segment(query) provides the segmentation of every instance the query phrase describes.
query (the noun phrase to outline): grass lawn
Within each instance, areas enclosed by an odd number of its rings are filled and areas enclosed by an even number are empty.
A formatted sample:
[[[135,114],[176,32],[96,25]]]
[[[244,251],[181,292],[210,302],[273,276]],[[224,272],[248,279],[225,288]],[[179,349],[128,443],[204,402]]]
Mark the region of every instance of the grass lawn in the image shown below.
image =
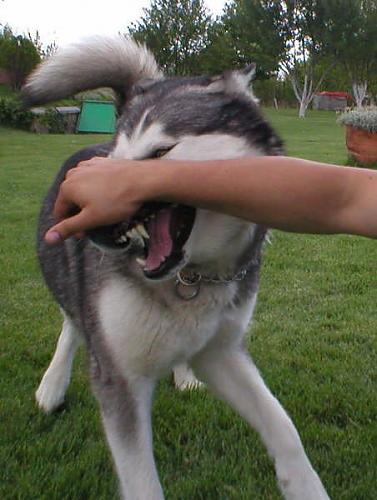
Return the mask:
[[[327,237],[294,235],[274,232],[273,243],[266,248],[260,295],[249,344],[253,356],[269,386],[293,418],[311,460],[333,499],[375,500],[377,496],[377,383],[376,241],[346,236]],[[0,128],[0,192],[2,221],[0,227],[0,317],[1,321],[0,348],[1,399],[0,404],[0,499],[104,500],[116,497],[117,484],[102,433],[96,403],[89,389],[85,356],[82,350],[75,363],[72,383],[68,391],[66,404],[57,414],[47,416],[38,411],[34,402],[34,392],[51,357],[61,324],[60,314],[42,282],[34,253],[36,219],[42,197],[63,159],[80,147],[103,140],[100,136],[41,136]],[[156,460],[167,499],[256,499],[269,500],[281,498],[275,483],[273,467],[259,439],[236,414],[205,391],[181,394],[173,390],[169,378],[159,384],[154,405],[154,427]],[[342,164],[346,159],[342,129],[335,124],[335,115],[310,111],[306,120],[299,120],[293,110],[267,110],[267,114],[285,140],[288,154]]]

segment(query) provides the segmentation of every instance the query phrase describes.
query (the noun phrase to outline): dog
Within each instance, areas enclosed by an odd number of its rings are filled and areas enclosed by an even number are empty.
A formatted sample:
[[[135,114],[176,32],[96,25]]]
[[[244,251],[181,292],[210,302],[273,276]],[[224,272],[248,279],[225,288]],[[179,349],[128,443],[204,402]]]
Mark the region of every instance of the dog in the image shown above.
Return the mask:
[[[93,391],[99,403],[104,429],[119,479],[122,498],[155,500],[163,498],[152,449],[151,402],[156,381],[178,365],[177,378],[192,381],[191,369],[207,388],[232,406],[260,435],[274,462],[279,486],[285,498],[292,500],[323,500],[328,496],[317,474],[311,466],[294,425],[282,407],[269,391],[244,346],[244,337],[252,316],[257,296],[262,252],[268,228],[226,215],[184,205],[154,202],[144,204],[131,220],[93,230],[82,241],[71,237],[58,246],[47,246],[42,237],[55,222],[52,214],[59,187],[67,172],[79,162],[96,156],[124,159],[160,158],[192,160],[227,159],[247,156],[283,154],[282,142],[262,115],[250,85],[255,72],[255,64],[214,77],[163,77],[151,52],[128,37],[120,36],[115,38],[96,37],[64,49],[43,63],[30,77],[23,90],[23,99],[27,105],[44,104],[90,88],[109,87],[115,91],[119,119],[114,137],[110,142],[83,149],[69,158],[58,174],[43,203],[38,230],[38,255],[45,280],[64,315],[63,327],[53,359],[36,393],[38,404],[46,411],[53,411],[62,401],[69,382],[72,361],[77,347],[83,339],[87,347]]]

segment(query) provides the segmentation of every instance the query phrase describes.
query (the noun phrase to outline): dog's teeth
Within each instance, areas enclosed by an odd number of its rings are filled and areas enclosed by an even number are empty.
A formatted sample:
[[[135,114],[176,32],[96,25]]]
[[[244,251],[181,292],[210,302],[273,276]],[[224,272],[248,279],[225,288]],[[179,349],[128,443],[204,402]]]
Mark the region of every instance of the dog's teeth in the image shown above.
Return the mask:
[[[123,235],[119,238],[120,242],[122,242],[126,243],[128,241],[128,237],[125,235]]]
[[[146,260],[145,260],[141,258],[136,258],[136,262],[142,267],[144,268],[146,264]]]
[[[128,241],[128,240],[127,236],[122,234],[123,235],[121,235],[114,241],[117,243],[124,243]]]
[[[146,239],[149,239],[149,236],[143,224],[142,225],[141,223],[136,226],[136,229],[141,236]]]
[[[135,241],[135,240],[143,247],[145,247],[145,243],[143,237],[138,231],[136,228],[133,228],[126,233],[128,237]]]

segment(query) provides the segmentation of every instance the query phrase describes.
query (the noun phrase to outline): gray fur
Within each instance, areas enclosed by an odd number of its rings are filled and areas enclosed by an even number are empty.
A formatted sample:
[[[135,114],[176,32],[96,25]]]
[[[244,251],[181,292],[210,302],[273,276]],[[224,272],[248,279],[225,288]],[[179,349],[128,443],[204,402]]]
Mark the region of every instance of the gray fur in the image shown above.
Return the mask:
[[[161,74],[154,58],[148,50],[130,38],[122,37],[101,37],[97,36],[83,41],[58,51],[58,53],[43,63],[32,73],[22,91],[23,100],[27,106],[42,104],[63,98],[85,90],[107,87],[113,88],[123,103],[127,97],[130,88],[139,80],[161,78]]]
[[[177,362],[190,360],[215,392],[229,401],[260,433],[277,464],[280,485],[288,499],[322,500],[328,497],[305,455],[296,431],[287,416],[265,387],[250,359],[242,350],[243,338],[258,290],[262,251],[267,228],[248,224],[216,214],[218,227],[231,232],[235,240],[224,240],[217,254],[205,261],[183,261],[180,265],[206,276],[211,272],[223,277],[242,268],[247,270],[245,279],[227,284],[203,282],[200,294],[190,302],[185,302],[175,294],[175,280],[169,274],[163,282],[149,282],[136,263],[132,251],[106,252],[96,247],[86,238],[79,241],[72,237],[59,246],[51,247],[44,244],[43,235],[54,223],[52,212],[60,184],[68,171],[80,161],[96,156],[109,156],[123,139],[125,152],[136,131],[143,136],[157,124],[164,134],[178,143],[188,136],[196,138],[218,136],[245,146],[241,154],[282,154],[282,143],[261,114],[254,98],[247,90],[255,68],[251,66],[240,72],[228,72],[215,78],[161,78],[156,66],[149,53],[129,40],[117,41],[114,46],[83,45],[48,62],[36,71],[23,92],[29,102],[40,103],[86,88],[106,85],[115,89],[127,100],[113,142],[84,149],[66,161],[49,191],[42,207],[38,235],[38,256],[47,285],[66,315],[85,339],[89,355],[93,388],[99,402],[105,429],[122,487],[124,498],[144,498],[161,500],[163,496],[153,459],[150,417],[150,403],[155,381]],[[130,159],[153,156],[153,148],[162,147],[157,142],[142,153],[122,153],[122,143],[116,153]],[[210,227],[201,232],[203,241],[195,241],[196,247],[202,243],[210,247],[212,243],[207,234]],[[225,261],[222,253],[227,245],[231,247],[233,257]],[[227,377],[220,382],[223,372],[218,360],[225,360]],[[238,400],[236,388],[240,379],[243,396]],[[284,432],[284,439],[279,443],[279,425]]]

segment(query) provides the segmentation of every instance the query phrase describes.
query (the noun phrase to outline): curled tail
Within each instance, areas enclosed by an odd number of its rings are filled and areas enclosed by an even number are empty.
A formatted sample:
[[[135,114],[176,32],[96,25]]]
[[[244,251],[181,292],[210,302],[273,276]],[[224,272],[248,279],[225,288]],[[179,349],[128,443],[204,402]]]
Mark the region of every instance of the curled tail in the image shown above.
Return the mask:
[[[130,87],[138,81],[144,79],[153,79],[162,77],[154,57],[145,46],[140,45],[132,39],[120,35],[115,37],[105,37],[99,36],[93,37],[58,51],[55,55],[45,61],[31,74],[22,90],[22,98],[26,106],[30,106],[42,104],[70,96],[81,91],[103,87],[109,87],[113,89],[122,102],[126,99]]]

